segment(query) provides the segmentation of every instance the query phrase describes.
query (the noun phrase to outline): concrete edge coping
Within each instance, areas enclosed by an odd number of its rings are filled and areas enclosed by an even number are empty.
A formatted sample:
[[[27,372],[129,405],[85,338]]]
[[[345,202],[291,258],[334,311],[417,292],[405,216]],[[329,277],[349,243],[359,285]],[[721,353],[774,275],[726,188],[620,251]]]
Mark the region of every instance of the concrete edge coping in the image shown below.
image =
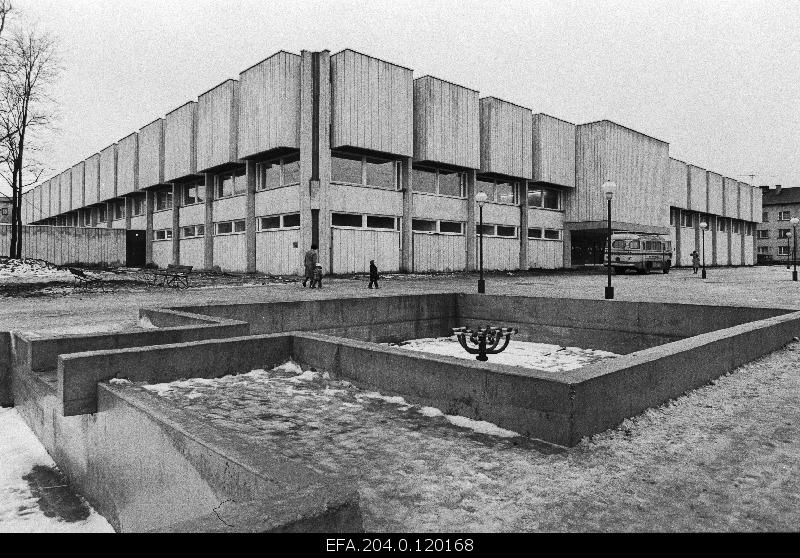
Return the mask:
[[[444,291],[442,292],[430,292],[410,294],[384,293],[386,292],[374,293],[368,298],[364,296],[348,296],[340,297],[332,296],[329,298],[303,298],[288,300],[245,302],[227,302],[202,305],[183,305],[166,307],[168,310],[189,312],[184,309],[196,309],[205,306],[215,307],[246,306],[268,306],[272,305],[315,302],[339,302],[351,300],[357,300],[362,301],[377,298],[408,298],[452,296],[454,297],[468,293],[456,291]]]
[[[783,313],[793,313],[798,311],[798,308],[793,307],[763,306],[727,306],[699,303],[678,303],[662,301],[646,301],[624,300],[613,299],[613,300],[585,298],[532,296],[508,294],[479,294],[472,292],[458,292],[453,294],[471,297],[523,298],[533,300],[560,301],[593,302],[603,304],[632,305],[667,305],[675,307],[691,308],[695,310],[699,307],[721,309],[719,308],[743,311],[761,310],[768,311],[775,311]]]
[[[578,384],[599,377],[614,373],[623,369],[646,364],[659,359],[745,333],[769,327],[780,323],[798,321],[800,327],[800,311],[794,311],[785,314],[741,324],[727,328],[715,330],[631,353],[603,362],[592,364],[577,370],[572,383]]]
[[[138,311],[138,315],[139,319],[145,317],[144,313],[169,314],[187,318],[203,322],[209,322],[213,324],[227,325],[230,324],[246,324],[246,322],[229,318],[225,318],[214,316],[175,310],[168,308],[142,307]],[[158,329],[172,329],[182,327],[200,326],[202,324],[187,324],[183,326],[178,326],[158,327]]]
[[[354,348],[363,349],[411,358],[413,360],[420,360],[438,362],[463,367],[480,372],[491,372],[504,375],[538,379],[566,384],[572,383],[564,380],[563,373],[551,372],[543,370],[486,362],[478,364],[476,361],[454,357],[404,349],[373,342],[356,340],[320,333],[302,331],[304,332],[291,332],[293,337],[299,339],[311,339]]]
[[[98,384],[98,389],[102,389],[112,394],[146,415],[163,427],[170,429],[240,467],[249,473],[263,480],[265,483],[280,489],[280,483],[260,467],[252,462],[252,458],[244,454],[231,443],[222,445],[203,436],[203,432],[196,419],[180,408],[146,395],[128,390],[126,386],[115,386],[104,381]],[[302,479],[310,479],[314,482],[307,483],[307,488],[313,491],[324,490],[330,497],[325,499],[331,507],[359,500],[357,488],[346,483],[343,478],[329,479],[304,465],[301,461],[280,455],[277,459],[290,463],[294,472],[299,468],[303,469]],[[282,497],[288,500],[298,496],[297,488],[290,488],[268,494],[273,498]],[[260,494],[252,494],[253,501],[239,503],[244,506],[263,507],[265,502],[257,500]],[[186,421],[177,420],[178,415],[186,416]],[[267,457],[276,460],[274,452]],[[206,421],[201,416],[200,421]]]

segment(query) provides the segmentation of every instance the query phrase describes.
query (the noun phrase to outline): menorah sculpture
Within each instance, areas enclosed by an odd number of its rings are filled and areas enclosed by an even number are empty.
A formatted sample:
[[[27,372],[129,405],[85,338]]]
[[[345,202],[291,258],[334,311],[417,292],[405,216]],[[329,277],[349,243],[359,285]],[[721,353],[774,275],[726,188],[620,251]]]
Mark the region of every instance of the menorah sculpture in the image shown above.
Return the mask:
[[[462,347],[470,354],[477,354],[476,359],[480,361],[488,361],[488,354],[497,354],[503,352],[507,347],[510,341],[512,335],[518,332],[517,328],[495,327],[487,325],[474,330],[463,327],[453,328],[453,334],[457,336]],[[502,340],[503,342],[502,346],[498,348]],[[468,342],[473,345],[469,347]]]

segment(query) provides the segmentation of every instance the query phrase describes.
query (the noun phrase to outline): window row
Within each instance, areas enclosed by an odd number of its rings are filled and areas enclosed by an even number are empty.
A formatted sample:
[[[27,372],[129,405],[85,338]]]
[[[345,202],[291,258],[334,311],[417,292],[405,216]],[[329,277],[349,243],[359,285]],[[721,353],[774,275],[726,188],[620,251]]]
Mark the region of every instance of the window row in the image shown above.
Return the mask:
[[[276,215],[260,217],[257,222],[257,230],[261,231],[283,229],[294,229],[300,227],[300,213],[290,213],[292,214]]]
[[[399,218],[392,216],[340,213],[333,213],[331,216],[331,225],[335,227],[352,228],[361,228],[383,230],[399,230]]]
[[[435,234],[453,234],[464,235],[464,222],[457,222],[437,220],[412,219],[412,230],[415,232]]]
[[[476,228],[476,235],[480,235],[482,231],[484,237],[488,236],[493,237],[517,238],[517,226],[497,225],[489,225],[483,224],[482,229],[479,224]]]
[[[361,155],[344,153],[333,153],[331,159],[331,182],[342,184],[349,184],[394,190],[398,189],[399,164],[392,160],[369,157]]]
[[[528,238],[532,239],[562,240],[562,231],[555,229],[529,228],[528,231]]]

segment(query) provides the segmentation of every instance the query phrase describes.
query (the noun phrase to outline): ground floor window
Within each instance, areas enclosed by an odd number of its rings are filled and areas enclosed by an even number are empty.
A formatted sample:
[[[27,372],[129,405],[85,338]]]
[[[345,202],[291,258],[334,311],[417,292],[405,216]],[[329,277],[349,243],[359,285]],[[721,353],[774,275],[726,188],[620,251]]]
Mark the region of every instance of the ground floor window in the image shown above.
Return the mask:
[[[758,254],[770,254],[771,252],[770,247],[766,246],[761,246],[757,248]]]
[[[156,241],[171,240],[173,236],[173,232],[172,229],[163,229],[159,230],[153,230],[153,240]]]
[[[778,254],[788,256],[789,254],[789,247],[787,246],[779,246],[778,249]]]
[[[769,237],[769,230],[758,230],[757,233],[757,238],[760,239],[768,239]]]
[[[333,213],[331,219],[331,223],[333,227],[356,228],[363,228],[375,230],[399,230],[399,219],[394,216],[373,215],[340,213]]]
[[[562,240],[562,231],[557,229],[537,228],[528,228],[528,239],[533,239]]]
[[[788,236],[789,231],[790,233],[790,229],[778,229],[778,234],[777,238],[780,239],[786,239]]]
[[[257,231],[263,231],[283,229],[295,229],[300,227],[300,213],[292,213],[290,214],[276,215],[260,217],[257,222],[258,227]]]
[[[183,238],[191,238],[200,237],[204,236],[205,232],[205,225],[193,225],[189,226],[182,227],[181,232]]]
[[[436,220],[414,219],[412,221],[412,231],[422,233],[441,234],[464,235],[464,222],[459,222]]]
[[[497,225],[489,225],[483,224],[483,236],[489,236],[511,238],[517,238],[517,226]],[[480,225],[476,228],[476,234],[480,235],[481,228]]]
[[[222,235],[242,233],[245,232],[246,228],[245,220],[237,220],[221,222],[216,223],[216,235]]]

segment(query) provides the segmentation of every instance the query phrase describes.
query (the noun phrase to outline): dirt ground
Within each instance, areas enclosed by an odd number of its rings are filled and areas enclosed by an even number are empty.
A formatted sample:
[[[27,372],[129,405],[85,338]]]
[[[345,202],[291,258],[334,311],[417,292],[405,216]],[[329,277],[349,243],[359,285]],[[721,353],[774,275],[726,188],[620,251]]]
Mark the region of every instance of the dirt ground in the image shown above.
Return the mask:
[[[470,436],[468,442],[452,443],[453,459],[443,459],[437,445],[442,439],[431,437],[430,454],[436,465],[433,477],[424,477],[426,490],[409,499],[397,513],[386,509],[372,516],[377,531],[404,526],[412,530],[572,531],[800,531],[800,343],[794,343],[674,401],[628,420],[617,428],[583,441],[577,448],[546,452],[534,444],[514,446],[507,440]],[[197,286],[182,290],[148,286],[132,272],[126,272],[90,289],[49,285],[16,290],[0,288],[0,330],[55,332],[102,331],[135,327],[138,307],[213,302],[302,299],[373,294],[364,278],[326,278],[323,290],[302,289],[298,283],[255,276],[198,278]],[[675,269],[667,274],[613,276],[617,300],[663,301],[687,303],[800,308],[800,283],[794,282],[784,266],[747,268],[709,269],[705,282],[689,270]],[[487,293],[602,299],[605,276],[568,272],[540,273],[488,274]],[[421,277],[385,277],[378,292],[393,293],[462,291],[475,293],[477,274]],[[397,476],[414,480],[425,469],[418,456],[397,452],[392,454],[393,465],[406,464]],[[357,452],[339,462],[342,467],[360,464]]]

